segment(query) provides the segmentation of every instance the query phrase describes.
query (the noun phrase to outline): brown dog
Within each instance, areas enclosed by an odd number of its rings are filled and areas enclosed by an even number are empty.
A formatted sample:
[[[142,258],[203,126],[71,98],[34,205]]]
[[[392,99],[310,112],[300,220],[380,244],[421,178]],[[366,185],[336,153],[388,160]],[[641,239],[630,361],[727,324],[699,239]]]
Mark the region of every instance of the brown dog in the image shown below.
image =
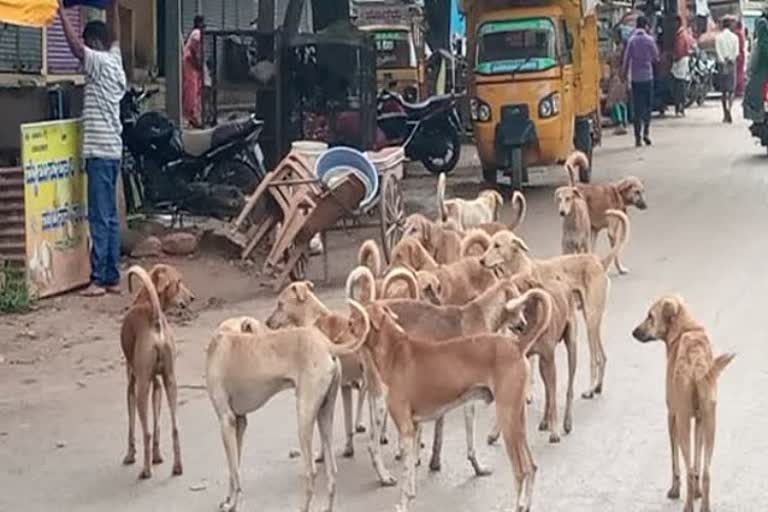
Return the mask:
[[[123,321],[121,329],[121,347],[126,360],[127,382],[127,401],[129,424],[127,453],[123,461],[126,465],[134,463],[136,458],[135,435],[135,417],[137,409],[142,430],[144,452],[143,467],[138,478],[145,479],[151,477],[151,464],[163,463],[159,445],[159,421],[162,389],[165,388],[171,418],[174,459],[172,475],[182,475],[182,462],[176,414],[177,408],[177,386],[175,372],[175,341],[171,327],[163,312],[175,306],[185,306],[193,300],[194,296],[183,283],[180,273],[170,265],[155,265],[148,273],[140,266],[132,266],[128,271],[128,282],[130,290],[132,276],[138,277],[143,285]],[[150,389],[154,416],[154,427],[151,435],[148,426],[148,410]]]
[[[531,300],[538,300],[545,312],[540,316],[540,324],[531,325],[519,338],[496,334],[461,337],[436,343],[430,339],[421,340],[406,334],[397,322],[397,316],[386,306],[377,302],[367,307],[371,321],[371,331],[364,347],[371,369],[386,396],[386,403],[405,447],[404,470],[399,511],[406,512],[410,501],[415,497],[415,463],[417,455],[416,441],[418,424],[440,417],[448,411],[471,400],[495,401],[497,414],[517,484],[517,510],[529,510],[536,467],[533,461],[527,441],[525,399],[529,368],[525,355],[548,323],[552,306],[548,294],[533,290],[507,304],[507,309],[514,312]],[[376,424],[380,423],[382,408],[378,407]],[[374,464],[377,472],[384,468]],[[376,404],[380,404],[380,397],[375,397]]]
[[[550,281],[565,283],[572,292],[576,295],[584,316],[591,355],[591,382],[589,390],[581,395],[585,398],[593,398],[595,394],[601,394],[606,363],[606,357],[601,336],[601,326],[606,304],[610,282],[605,270],[613,263],[618,246],[614,247],[609,255],[602,259],[593,254],[567,255],[544,260],[536,260],[530,256],[530,252],[525,242],[513,233],[507,231],[498,233],[491,238],[491,245],[479,262],[486,267],[506,276],[512,276],[519,273],[530,276],[533,280],[547,287]]]
[[[709,338],[704,328],[693,317],[684,301],[680,297],[668,296],[656,301],[651,307],[645,319],[631,334],[642,343],[661,339],[667,346],[666,399],[668,411],[668,424],[672,461],[672,485],[668,493],[668,498],[675,499],[680,497],[680,476],[678,448],[682,451],[687,480],[685,512],[693,512],[694,501],[697,497],[702,496],[701,512],[710,512],[710,466],[715,444],[716,420],[717,383],[721,373],[732,360],[736,354],[722,354],[714,359]],[[695,443],[693,459],[691,449],[691,421],[695,421]],[[701,477],[701,490],[698,484]]]
[[[647,209],[647,204],[644,195],[644,188],[642,183],[638,178],[630,176],[611,184],[577,184],[576,187],[580,192],[587,204],[591,226],[591,247],[595,247],[598,234],[601,230],[606,229],[611,246],[615,245],[616,241],[615,229],[607,212],[609,210],[619,210],[626,214],[629,206],[634,206],[641,210]],[[615,261],[617,270],[621,273],[627,273],[618,257]]]

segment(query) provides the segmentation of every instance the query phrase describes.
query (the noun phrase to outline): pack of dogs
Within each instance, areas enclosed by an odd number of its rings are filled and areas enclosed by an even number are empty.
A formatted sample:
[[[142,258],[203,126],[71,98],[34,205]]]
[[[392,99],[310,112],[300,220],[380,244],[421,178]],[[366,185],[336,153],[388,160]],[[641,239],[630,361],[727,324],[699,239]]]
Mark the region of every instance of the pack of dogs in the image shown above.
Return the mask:
[[[590,400],[603,392],[607,358],[601,331],[610,288],[609,269],[613,264],[620,275],[628,272],[619,259],[630,238],[629,207],[647,209],[643,184],[633,176],[608,184],[576,184],[577,167],[589,164],[585,156],[577,151],[564,162],[570,183],[554,192],[562,224],[562,256],[538,259],[516,231],[526,216],[526,199],[518,191],[511,197],[515,219],[508,225],[500,220],[504,198],[496,191],[482,191],[474,200],[446,199],[445,176],[438,178],[438,218],[413,213],[406,220],[403,239],[395,246],[386,268],[377,244],[369,239],[360,246],[357,266],[349,272],[345,288],[349,311],[333,311],[318,297],[311,281],[293,282],[279,293],[274,310],[264,322],[248,316],[227,319],[218,326],[206,347],[205,384],[220,426],[229,472],[229,491],[218,510],[232,512],[243,502],[240,465],[248,415],[284,389],[294,389],[304,482],[301,511],[308,512],[313,501],[318,463],[325,465],[329,511],[335,510],[337,467],[333,443],[334,413],[339,392],[342,398],[345,438],[343,457],[355,456],[354,436],[367,431],[362,414],[367,400],[369,415],[369,453],[377,480],[386,487],[397,483],[384,462],[381,445],[388,443],[387,425],[390,420],[397,431],[397,457],[404,465],[397,511],[407,511],[416,494],[416,467],[420,461],[422,424],[435,421],[430,470],[440,471],[445,413],[462,406],[464,413],[468,461],[477,477],[492,474],[479,460],[475,448],[477,402],[495,403],[495,423],[486,441],[493,445],[501,436],[514,474],[514,511],[530,511],[538,468],[528,443],[527,412],[533,375],[532,358],[536,356],[545,391],[543,414],[538,426],[554,444],[574,429],[573,408],[578,315],[584,320],[590,355],[590,382],[582,397]],[[708,335],[680,296],[664,296],[655,301],[632,335],[642,343],[661,339],[667,346],[666,390],[673,475],[668,498],[681,497],[681,454],[686,482],[685,512],[693,512],[694,501],[700,498],[702,512],[710,512],[710,468],[715,439],[717,379],[735,355],[714,356]],[[127,363],[128,447],[124,464],[136,463],[135,416],[138,411],[143,443],[141,478],[150,478],[153,465],[161,463],[158,426],[163,388],[169,405],[173,445],[173,476],[183,473],[176,412],[175,343],[166,311],[195,299],[177,270],[167,265],[157,265],[148,272],[137,266],[129,268],[128,279],[138,278],[142,285],[121,326],[121,344]],[[567,351],[567,387],[562,425],[558,416],[556,348],[562,341]],[[602,257],[594,252],[600,231],[606,230],[611,249]],[[321,442],[319,458],[312,451],[315,425]],[[149,430],[150,393],[154,423]],[[359,393],[353,410],[353,391]]]

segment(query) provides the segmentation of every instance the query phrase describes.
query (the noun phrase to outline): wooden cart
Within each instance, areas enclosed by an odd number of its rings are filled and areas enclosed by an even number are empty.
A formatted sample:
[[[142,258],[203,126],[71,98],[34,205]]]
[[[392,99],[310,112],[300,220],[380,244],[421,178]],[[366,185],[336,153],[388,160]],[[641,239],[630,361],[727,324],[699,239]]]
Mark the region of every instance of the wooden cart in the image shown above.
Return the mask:
[[[399,180],[393,172],[379,174],[379,195],[364,211],[356,209],[365,193],[365,185],[356,175],[348,175],[328,187],[315,176],[304,158],[291,152],[261,183],[231,226],[230,238],[242,247],[241,258],[247,259],[261,242],[274,232],[273,243],[264,265],[265,274],[274,277],[274,289],[279,290],[288,279],[301,280],[305,278],[310,252],[310,242],[315,235],[320,234],[324,248],[323,255],[324,279],[328,280],[328,267],[326,234],[331,231],[379,227],[384,255],[388,263],[391,251],[402,235],[405,214],[403,198]]]

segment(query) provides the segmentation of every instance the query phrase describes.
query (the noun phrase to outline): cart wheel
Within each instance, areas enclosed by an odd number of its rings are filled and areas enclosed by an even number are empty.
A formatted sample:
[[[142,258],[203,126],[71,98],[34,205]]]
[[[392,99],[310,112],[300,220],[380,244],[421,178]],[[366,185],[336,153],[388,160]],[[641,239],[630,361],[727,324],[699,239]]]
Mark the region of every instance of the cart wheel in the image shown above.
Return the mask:
[[[393,174],[385,174],[382,183],[382,187],[379,205],[381,217],[381,224],[382,243],[386,260],[389,264],[392,250],[402,237],[405,214],[404,203],[402,193],[398,179]]]

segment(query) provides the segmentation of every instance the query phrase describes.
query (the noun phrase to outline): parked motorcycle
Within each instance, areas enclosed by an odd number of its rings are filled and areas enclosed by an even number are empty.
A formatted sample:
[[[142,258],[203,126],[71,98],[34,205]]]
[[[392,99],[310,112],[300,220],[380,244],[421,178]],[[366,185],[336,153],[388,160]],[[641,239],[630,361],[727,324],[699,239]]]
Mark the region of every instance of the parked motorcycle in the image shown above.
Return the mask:
[[[760,109],[756,107],[757,111],[755,116],[749,116],[748,118],[753,119],[753,122],[749,128],[751,136],[758,138],[762,146],[768,148],[768,81],[762,85],[762,96],[763,100],[762,115],[760,115]],[[745,118],[747,118],[747,114],[745,112]]]
[[[460,131],[460,122],[456,107],[458,97],[453,95],[432,96],[422,103],[408,103],[400,94],[390,91],[384,90],[379,93],[377,104],[377,125],[386,138],[386,145],[404,145],[406,155],[409,159],[422,162],[432,174],[449,173],[455,168],[459,160],[461,148]]]
[[[134,163],[124,175],[128,207],[140,205],[154,210],[183,211],[193,214],[226,218],[236,215],[243,207],[246,195],[253,191],[265,174],[261,149],[257,140],[264,124],[253,117],[226,123],[207,130],[180,130],[161,112],[143,112],[145,103],[157,90],[130,89],[121,101],[121,118],[123,126],[123,141]],[[138,201],[134,201],[134,194],[138,195]]]
[[[690,73],[691,79],[686,100],[686,108],[690,107],[695,103],[699,106],[703,105],[709,93],[714,90],[714,79],[716,71],[716,61],[708,55],[704,51],[697,49],[689,58]]]

